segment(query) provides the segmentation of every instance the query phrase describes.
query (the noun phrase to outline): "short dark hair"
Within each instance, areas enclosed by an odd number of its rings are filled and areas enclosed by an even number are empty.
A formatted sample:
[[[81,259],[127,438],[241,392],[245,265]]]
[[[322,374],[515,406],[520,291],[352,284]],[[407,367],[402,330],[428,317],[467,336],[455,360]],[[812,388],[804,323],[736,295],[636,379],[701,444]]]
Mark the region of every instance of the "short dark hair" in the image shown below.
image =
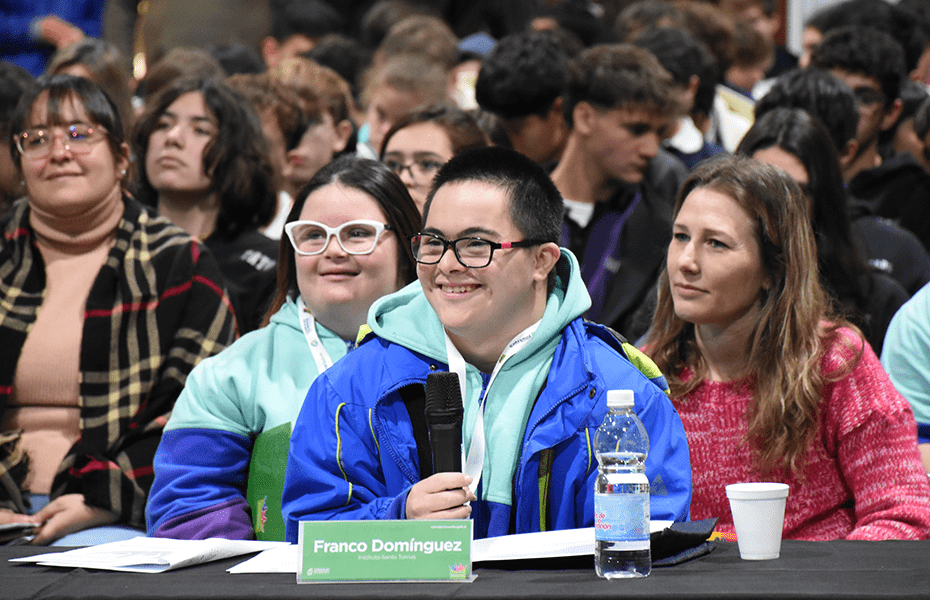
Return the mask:
[[[115,104],[100,86],[85,78],[68,75],[47,75],[39,78],[36,83],[23,93],[10,119],[10,133],[17,134],[29,127],[30,114],[40,95],[47,94],[47,122],[43,125],[68,125],[61,113],[62,106],[70,100],[77,100],[84,109],[92,124],[103,126],[113,157],[119,157],[122,153],[121,147],[125,140],[125,134],[119,112]],[[9,147],[14,164],[19,168],[21,164],[21,157],[17,149],[15,139],[11,135],[8,140]]]
[[[258,51],[241,43],[229,43],[225,44],[213,44],[206,47],[206,51],[221,65],[227,75],[262,73],[266,71],[266,65],[261,55]]]
[[[211,190],[218,195],[220,205],[215,234],[231,240],[244,231],[265,225],[272,217],[277,205],[277,196],[273,182],[273,171],[268,157],[267,144],[257,115],[243,98],[223,83],[209,79],[186,79],[172,83],[151,100],[137,123],[132,140],[134,155],[138,164],[138,195],[143,202],[153,206],[157,205],[158,192],[152,187],[145,170],[145,160],[151,135],[155,130],[159,119],[175,100],[186,93],[197,93],[201,95],[207,108],[216,120],[217,134],[204,150],[203,163],[204,171],[211,180]]]
[[[544,169],[531,159],[520,153],[510,149],[498,147],[491,147],[462,152],[451,159],[436,174],[423,211],[423,223],[426,223],[433,198],[439,189],[448,184],[469,181],[483,182],[502,189],[510,201],[509,212],[511,220],[524,238],[545,242],[559,243],[563,220],[563,202],[561,194]],[[551,292],[555,284],[556,273],[554,267],[548,277],[547,292]]]
[[[342,15],[328,3],[321,0],[285,0],[280,2],[272,2],[272,12],[271,35],[280,42],[285,42],[289,38],[295,35],[302,35],[312,38],[322,37],[327,34],[343,32],[344,26]]]
[[[398,119],[384,136],[379,156],[383,159],[389,141],[399,130],[421,123],[432,123],[440,127],[450,139],[453,155],[469,149],[487,147],[489,143],[489,139],[472,115],[454,105],[446,103],[438,103],[423,109],[408,113]]]
[[[709,49],[686,31],[678,28],[671,28],[649,27],[636,34],[630,41],[634,45],[645,49],[651,52],[672,76],[676,84],[682,86],[687,86],[692,76],[696,75],[703,78],[703,70],[705,62],[710,58]]]
[[[381,163],[370,159],[360,159],[350,154],[336,159],[319,170],[295,198],[286,222],[298,220],[308,197],[318,189],[334,183],[360,191],[377,202],[398,241],[398,273],[405,284],[416,280],[416,265],[409,242],[410,237],[416,234],[420,226],[419,212],[402,181]],[[289,298],[294,299],[299,294],[293,248],[287,235],[281,235],[279,249],[277,291],[265,318],[265,324]]]
[[[856,137],[859,114],[854,93],[844,82],[825,70],[811,67],[791,71],[777,78],[769,92],[758,101],[755,108],[755,119],[759,119],[768,112],[777,108],[801,108],[820,121],[826,129],[838,152],[844,151],[847,143]]]
[[[692,76],[698,76],[699,82],[692,111],[701,114],[707,115],[711,112],[716,91],[716,84],[719,79],[716,60],[707,47],[684,29],[667,27],[648,27],[635,35],[631,41],[635,45],[650,51],[672,76],[675,83],[680,86],[688,86]]]
[[[475,87],[475,97],[480,107],[505,119],[523,118],[532,115],[544,116],[551,108],[556,99],[563,95],[568,76],[569,56],[556,34],[548,32],[527,31],[506,36],[483,58]]]
[[[423,224],[427,219],[432,201],[438,190],[445,185],[465,181],[476,181],[490,184],[501,188],[510,201],[509,212],[510,219],[525,239],[559,244],[563,221],[564,206],[561,194],[544,169],[531,159],[513,149],[498,147],[489,147],[466,151],[453,157],[436,174],[423,211]],[[547,294],[556,286],[556,268],[548,273]]]
[[[903,51],[907,71],[915,69],[926,45],[926,35],[923,29],[926,25],[921,22],[921,16],[911,8],[906,8],[885,0],[848,0],[828,8],[812,17],[807,26],[816,29],[825,35],[835,29],[853,26],[874,28],[886,33],[900,44]]]
[[[666,116],[676,115],[681,109],[677,95],[673,93],[673,79],[652,53],[647,50],[626,43],[595,46],[584,51],[571,62],[564,104],[564,116],[569,127],[573,127],[573,110],[579,102],[587,102],[598,108],[609,110],[634,107]]]
[[[870,27],[841,27],[826,34],[811,56],[811,65],[823,69],[838,69],[851,73],[874,78],[878,83],[885,98],[884,106],[887,111],[900,95],[900,88],[906,76],[905,70],[904,53],[900,44],[887,33]]]
[[[435,176],[424,210],[423,221],[427,218],[431,202],[437,191],[445,185],[467,181],[475,181],[487,183],[503,189],[510,200],[509,214],[515,226],[525,238],[559,244],[563,219],[563,202],[561,194],[544,169],[525,155],[510,149],[495,147],[489,147],[462,152],[446,163]]]
[[[667,0],[637,0],[624,8],[617,16],[613,25],[614,33],[620,41],[629,41],[641,31],[647,28],[676,28],[684,26],[684,16],[675,3]]]

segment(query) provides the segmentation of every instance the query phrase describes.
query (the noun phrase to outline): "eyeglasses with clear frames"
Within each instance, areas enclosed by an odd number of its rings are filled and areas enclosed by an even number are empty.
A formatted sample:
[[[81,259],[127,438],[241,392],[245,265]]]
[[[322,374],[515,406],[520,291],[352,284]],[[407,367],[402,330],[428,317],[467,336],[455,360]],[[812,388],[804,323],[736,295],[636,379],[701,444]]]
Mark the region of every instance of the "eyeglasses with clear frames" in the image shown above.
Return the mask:
[[[56,137],[62,136],[64,147],[74,154],[86,154],[90,152],[95,144],[103,140],[106,136],[106,130],[102,126],[83,123],[76,123],[68,126],[43,128],[34,128],[28,129],[16,135],[16,145],[18,150],[23,157],[31,160],[46,158],[51,152]]]
[[[414,258],[419,264],[430,265],[439,263],[447,250],[451,247],[459,263],[468,268],[483,268],[490,265],[495,250],[514,248],[526,248],[546,243],[542,241],[532,240],[499,243],[490,241],[477,237],[465,237],[450,241],[436,235],[427,233],[420,233],[410,237],[411,247]]]
[[[370,220],[352,220],[344,223],[337,227],[333,228],[321,223],[312,221],[294,221],[286,224],[284,230],[296,252],[301,255],[317,255],[322,253],[329,244],[331,236],[335,236],[340,247],[348,254],[359,255],[369,254],[374,251],[383,231],[392,229],[390,225]]]

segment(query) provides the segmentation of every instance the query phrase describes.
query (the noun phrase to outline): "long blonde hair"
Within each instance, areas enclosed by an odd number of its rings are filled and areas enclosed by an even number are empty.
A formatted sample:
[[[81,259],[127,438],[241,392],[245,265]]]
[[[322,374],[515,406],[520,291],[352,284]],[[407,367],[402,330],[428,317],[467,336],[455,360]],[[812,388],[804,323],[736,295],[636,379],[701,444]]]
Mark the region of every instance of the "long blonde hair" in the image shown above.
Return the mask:
[[[802,463],[819,423],[821,398],[825,384],[843,377],[856,365],[858,355],[831,374],[821,372],[822,355],[838,336],[837,328],[853,326],[833,316],[830,303],[819,282],[815,241],[808,217],[807,201],[796,183],[780,170],[745,157],[727,157],[698,167],[683,185],[674,208],[676,217],[688,195],[697,188],[707,188],[730,197],[752,217],[763,266],[772,286],[761,291],[759,319],[752,332],[747,365],[753,400],[746,415],[747,437],[755,465],[764,475],[779,472],[800,473]],[[675,315],[667,270],[660,277],[658,300],[646,350],[667,377],[672,396],[683,399],[706,379],[708,367],[695,342],[695,326]],[[689,369],[692,376],[682,379],[682,370]]]

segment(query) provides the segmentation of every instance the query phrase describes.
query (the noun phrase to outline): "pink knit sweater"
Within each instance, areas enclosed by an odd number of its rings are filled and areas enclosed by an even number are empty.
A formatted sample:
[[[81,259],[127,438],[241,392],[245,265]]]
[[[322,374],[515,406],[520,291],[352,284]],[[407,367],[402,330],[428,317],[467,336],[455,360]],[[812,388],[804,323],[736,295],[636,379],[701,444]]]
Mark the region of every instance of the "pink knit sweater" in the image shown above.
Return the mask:
[[[916,427],[910,406],[895,390],[871,348],[867,345],[857,366],[847,377],[824,388],[821,424],[803,468],[806,479],[802,485],[795,477],[780,479],[790,486],[782,537],[807,540],[850,539],[924,539],[930,536],[930,485],[922,467],[916,444]],[[724,486],[731,483],[766,480],[750,464],[749,448],[742,441],[746,431],[745,417],[752,394],[745,381],[729,382],[705,382],[683,399],[674,399],[688,437],[693,478],[692,520],[719,517],[718,531],[735,531]],[[835,343],[822,363],[826,373],[832,372],[855,351],[846,344]],[[851,331],[843,329],[842,334],[858,348],[862,342]]]

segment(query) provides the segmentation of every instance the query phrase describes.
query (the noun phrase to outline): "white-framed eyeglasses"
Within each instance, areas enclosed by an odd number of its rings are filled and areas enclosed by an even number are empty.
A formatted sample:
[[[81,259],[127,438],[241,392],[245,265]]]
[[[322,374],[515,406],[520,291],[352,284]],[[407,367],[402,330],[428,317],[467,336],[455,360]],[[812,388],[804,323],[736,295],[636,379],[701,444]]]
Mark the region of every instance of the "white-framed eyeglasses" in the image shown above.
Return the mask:
[[[101,126],[84,123],[76,123],[67,126],[34,128],[28,129],[16,135],[16,146],[22,156],[28,159],[38,159],[47,157],[50,153],[56,137],[60,135],[63,140],[64,147],[74,154],[85,154],[91,151],[93,146],[104,139],[107,131]]]
[[[312,221],[294,221],[286,224],[284,230],[296,252],[302,255],[314,255],[321,254],[329,244],[331,236],[335,236],[340,247],[348,254],[359,255],[369,254],[373,252],[383,231],[392,229],[390,225],[371,220],[352,220],[344,223],[337,227],[333,228],[321,223]]]

